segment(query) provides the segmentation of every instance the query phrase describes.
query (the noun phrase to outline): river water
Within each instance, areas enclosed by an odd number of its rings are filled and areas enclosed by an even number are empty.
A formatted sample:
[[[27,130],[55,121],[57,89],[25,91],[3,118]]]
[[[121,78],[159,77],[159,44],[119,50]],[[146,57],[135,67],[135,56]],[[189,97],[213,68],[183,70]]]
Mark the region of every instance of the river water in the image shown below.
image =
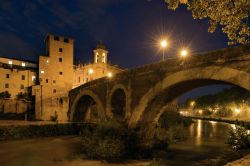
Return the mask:
[[[80,143],[80,138],[75,136],[62,136],[64,137],[59,137],[14,141],[0,142],[0,166],[52,166],[56,165],[69,166],[111,166],[111,164],[104,163],[100,161],[90,161],[84,160],[78,155],[74,155],[79,152],[81,144]],[[168,152],[167,159],[169,165],[184,166],[202,163],[203,160],[215,158],[223,152],[227,145],[225,144],[230,124],[198,120],[188,128],[188,138],[186,141],[171,145]],[[146,165],[151,161],[132,161],[125,164],[112,164],[118,166],[141,166]]]

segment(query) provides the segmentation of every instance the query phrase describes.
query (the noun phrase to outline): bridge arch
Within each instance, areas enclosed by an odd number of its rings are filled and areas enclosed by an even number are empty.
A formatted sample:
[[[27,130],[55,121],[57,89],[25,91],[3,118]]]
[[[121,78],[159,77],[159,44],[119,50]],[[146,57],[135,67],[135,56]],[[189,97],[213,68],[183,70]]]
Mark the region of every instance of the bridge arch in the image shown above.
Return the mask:
[[[105,116],[104,108],[102,103],[98,96],[93,92],[89,90],[84,90],[78,94],[74,100],[74,101],[72,104],[70,111],[70,118],[69,116],[70,121],[80,121],[80,120],[84,121],[88,115],[85,114],[91,114],[90,110],[91,111],[95,111],[94,113],[99,119],[103,119]],[[93,109],[91,110],[88,109]]]
[[[110,117],[119,118],[117,119],[123,120],[127,119],[127,118],[130,114],[130,102],[129,93],[125,86],[121,84],[116,84],[111,90],[108,96],[107,106],[108,106],[107,110]]]
[[[131,127],[135,127],[139,121],[143,123],[144,119],[151,118],[154,122],[159,116],[160,112],[152,112],[154,113],[144,112],[152,100],[156,100],[154,99],[166,90],[169,94],[173,88],[176,91],[172,94],[176,94],[172,98],[177,97],[186,92],[202,85],[207,85],[218,82],[236,85],[248,90],[250,90],[250,73],[231,68],[218,66],[211,66],[207,67],[203,67],[191,68],[174,73],[170,75],[165,76],[163,80],[162,80],[157,83],[144,94],[141,98],[138,105],[135,108],[130,119],[129,124]],[[190,83],[194,85],[186,89],[179,90],[177,88]],[[170,98],[164,100],[172,101]]]

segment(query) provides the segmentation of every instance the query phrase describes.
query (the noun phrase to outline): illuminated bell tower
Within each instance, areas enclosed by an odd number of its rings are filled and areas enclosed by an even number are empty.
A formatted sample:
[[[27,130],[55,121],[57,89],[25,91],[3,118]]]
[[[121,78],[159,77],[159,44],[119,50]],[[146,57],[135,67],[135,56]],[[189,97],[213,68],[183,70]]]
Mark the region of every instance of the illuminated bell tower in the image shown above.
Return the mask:
[[[105,46],[102,42],[101,40],[98,45],[96,47],[93,52],[94,52],[94,63],[107,63],[107,59],[108,51],[107,51]]]

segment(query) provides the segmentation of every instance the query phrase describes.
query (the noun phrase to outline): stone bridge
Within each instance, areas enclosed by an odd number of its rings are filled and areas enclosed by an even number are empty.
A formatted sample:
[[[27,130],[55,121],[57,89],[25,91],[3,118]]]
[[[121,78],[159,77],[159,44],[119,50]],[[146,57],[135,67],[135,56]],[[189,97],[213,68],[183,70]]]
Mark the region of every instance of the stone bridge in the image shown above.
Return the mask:
[[[69,109],[68,116],[71,121],[89,121],[98,119],[115,118],[126,121],[131,127],[135,127],[138,124],[143,123],[156,122],[163,111],[166,110],[168,105],[183,94],[195,88],[213,84],[230,84],[239,86],[248,90],[250,90],[250,46],[245,45],[199,54],[189,56],[185,61],[180,59],[169,59],[165,61],[150,64],[140,67],[128,70],[118,74],[111,78],[103,78],[93,81],[71,90],[69,94]]]

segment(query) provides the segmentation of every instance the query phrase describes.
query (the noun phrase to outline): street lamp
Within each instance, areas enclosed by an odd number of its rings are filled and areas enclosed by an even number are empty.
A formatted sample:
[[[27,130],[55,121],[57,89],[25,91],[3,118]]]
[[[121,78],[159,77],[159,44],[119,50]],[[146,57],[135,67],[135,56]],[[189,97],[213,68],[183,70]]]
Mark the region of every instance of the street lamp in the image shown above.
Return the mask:
[[[186,58],[188,54],[188,51],[186,49],[182,49],[180,52],[180,56],[183,58]]]
[[[89,69],[88,72],[89,74],[93,74],[94,70],[93,72],[93,69]]]
[[[168,44],[167,40],[163,39],[164,40],[161,40],[160,44],[163,51],[162,61],[163,60],[164,62],[165,58],[165,54],[164,56],[165,50],[165,49],[168,45]]]
[[[113,75],[110,71],[107,76],[110,78],[112,78]]]
[[[195,101],[191,101],[190,104],[191,107],[194,107],[196,103]]]

